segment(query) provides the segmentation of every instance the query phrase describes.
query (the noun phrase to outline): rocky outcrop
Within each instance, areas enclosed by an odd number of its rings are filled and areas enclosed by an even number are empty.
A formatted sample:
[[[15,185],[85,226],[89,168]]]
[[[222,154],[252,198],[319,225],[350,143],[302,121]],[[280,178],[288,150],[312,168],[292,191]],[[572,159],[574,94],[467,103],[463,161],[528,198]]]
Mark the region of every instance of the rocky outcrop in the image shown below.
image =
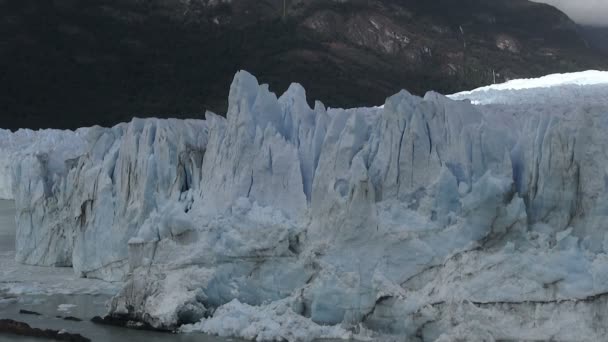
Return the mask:
[[[0,319],[0,333],[31,337],[51,339],[57,341],[80,342],[90,342],[90,339],[86,338],[79,334],[73,334],[63,330],[61,331],[46,329],[39,329],[30,327],[28,324],[6,319]]]

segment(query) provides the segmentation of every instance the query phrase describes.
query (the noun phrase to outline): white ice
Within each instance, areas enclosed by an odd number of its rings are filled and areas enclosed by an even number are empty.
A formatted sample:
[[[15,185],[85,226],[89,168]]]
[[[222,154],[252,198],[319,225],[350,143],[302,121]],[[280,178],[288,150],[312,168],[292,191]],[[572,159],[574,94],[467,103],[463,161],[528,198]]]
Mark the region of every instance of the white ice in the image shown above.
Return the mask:
[[[219,308],[213,317],[202,320],[195,324],[182,326],[180,331],[184,333],[202,331],[211,334],[233,336],[256,341],[296,341],[318,339],[350,339],[358,337],[351,332],[338,326],[325,326],[317,324],[293,311],[288,300],[279,300],[268,305],[254,306],[241,303],[236,299]]]
[[[608,76],[606,71],[589,70],[589,71],[565,74],[552,74],[538,78],[528,79],[517,79],[508,81],[504,83],[489,85],[490,86],[481,87],[471,91],[466,91],[455,94],[449,97],[456,97],[465,96],[469,94],[480,92],[486,92],[490,90],[519,90],[545,88],[553,88],[566,85],[589,86],[602,84],[606,84]]]
[[[72,310],[72,309],[76,307],[76,305],[72,304],[59,304],[57,310],[58,311],[64,312],[68,312]]]
[[[477,105],[504,104],[514,105],[519,104],[524,104],[528,106],[534,104],[539,104],[545,113],[549,113],[552,107],[558,110],[565,105],[580,107],[586,103],[598,103],[603,106],[607,106],[606,85],[608,81],[608,72],[591,70],[583,72],[566,74],[554,74],[535,79],[525,79],[513,80],[500,84],[495,84],[470,91],[466,91],[448,96],[456,100],[466,99]],[[516,111],[524,113],[531,110],[529,108],[522,108]]]
[[[51,169],[43,156],[25,153],[10,167],[13,193],[18,207],[18,261],[41,265],[71,265],[81,276],[126,281],[124,289],[112,300],[111,313],[145,321],[155,326],[241,337],[250,339],[299,341],[322,337],[384,337],[392,335],[425,341],[467,339],[520,339],[595,340],[607,333],[608,241],[606,234],[608,174],[608,73],[590,72],[519,81],[447,97],[431,92],[421,99],[402,90],[379,108],[327,109],[319,102],[309,108],[303,87],[294,84],[279,98],[247,72],[239,72],[231,86],[227,119],[208,112],[206,121],[137,120],[111,128],[87,129],[79,155]]]
[[[24,157],[30,155],[47,158],[48,170],[49,176],[65,172],[64,161],[81,156],[86,145],[82,137],[85,135],[88,129],[84,128],[76,131],[46,130],[34,131],[27,129],[22,129],[13,133],[7,130],[0,129],[0,199],[13,199],[13,178],[12,171],[16,164]]]

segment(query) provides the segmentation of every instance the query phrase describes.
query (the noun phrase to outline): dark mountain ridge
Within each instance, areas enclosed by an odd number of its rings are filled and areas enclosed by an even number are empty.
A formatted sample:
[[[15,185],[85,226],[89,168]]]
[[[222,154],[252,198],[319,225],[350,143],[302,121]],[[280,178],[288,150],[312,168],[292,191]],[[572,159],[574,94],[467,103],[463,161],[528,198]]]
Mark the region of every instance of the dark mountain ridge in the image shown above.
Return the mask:
[[[138,116],[179,117],[201,117],[206,109],[221,113],[225,111],[230,81],[237,70],[245,69],[255,74],[275,91],[283,92],[291,82],[303,83],[312,99],[319,99],[332,108],[380,104],[388,96],[403,88],[419,94],[432,90],[448,93],[514,78],[608,67],[605,56],[588,44],[573,21],[553,7],[524,0],[431,0],[352,0],[348,1],[310,0],[87,0],[12,1],[0,0],[0,81],[8,87],[0,93],[1,128],[73,128],[97,124],[110,125]]]

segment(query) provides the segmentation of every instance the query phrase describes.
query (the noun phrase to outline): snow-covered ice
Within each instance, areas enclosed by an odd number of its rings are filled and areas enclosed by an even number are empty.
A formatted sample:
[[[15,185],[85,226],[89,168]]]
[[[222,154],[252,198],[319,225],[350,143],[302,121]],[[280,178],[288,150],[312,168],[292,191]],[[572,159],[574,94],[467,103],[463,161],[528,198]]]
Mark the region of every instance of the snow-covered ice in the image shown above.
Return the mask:
[[[532,104],[542,105],[545,113],[550,113],[551,107],[561,107],[565,105],[576,106],[580,108],[586,104],[600,104],[606,107],[608,100],[606,95],[607,71],[589,71],[566,74],[555,74],[533,79],[523,79],[513,80],[500,84],[495,84],[470,91],[466,91],[448,96],[456,100],[468,99],[473,103],[478,105],[499,104],[524,104],[528,106]],[[531,110],[529,107],[516,110],[521,113]]]
[[[227,118],[208,113],[205,121],[139,119],[111,128],[94,127],[74,133],[81,144],[65,154],[60,146],[41,153],[20,152],[18,160],[6,164],[2,184],[9,184],[18,209],[17,260],[36,265],[72,265],[80,276],[127,281],[111,304],[111,314],[125,316],[157,326],[253,339],[298,341],[324,337],[360,338],[396,335],[426,341],[523,339],[594,340],[608,333],[608,237],[606,233],[608,174],[608,72],[589,72],[518,81],[445,97],[431,92],[421,99],[402,90],[379,108],[327,109],[319,102],[309,108],[303,87],[294,84],[279,98],[250,74],[239,71],[231,85]]]
[[[603,84],[607,83],[606,79],[607,77],[605,71],[590,70],[588,71],[565,74],[553,74],[533,79],[517,79],[502,83],[479,88],[472,91],[466,91],[458,94],[465,94],[491,90],[519,90],[545,88],[554,88],[559,86],[570,85],[587,86]]]

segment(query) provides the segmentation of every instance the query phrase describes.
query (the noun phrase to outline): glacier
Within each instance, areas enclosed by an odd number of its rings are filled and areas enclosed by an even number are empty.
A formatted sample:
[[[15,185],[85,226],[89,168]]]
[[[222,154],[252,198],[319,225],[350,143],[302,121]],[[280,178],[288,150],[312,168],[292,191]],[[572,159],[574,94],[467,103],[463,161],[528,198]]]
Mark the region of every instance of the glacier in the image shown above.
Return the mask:
[[[44,130],[35,134],[44,138],[32,146],[18,150],[8,158],[13,159],[11,191],[17,208],[17,261],[30,265],[53,266],[72,266],[81,277],[99,278],[110,281],[118,281],[125,277],[128,270],[128,240],[156,207],[158,202],[162,203],[182,194],[185,187],[196,180],[206,140],[205,124],[201,121],[161,120],[134,120],[128,124],[122,124],[112,128],[93,127],[73,132],[68,131],[58,138]],[[55,143],[46,144],[47,137]]]
[[[293,83],[280,98],[246,72],[240,71],[231,85],[226,118],[207,112],[205,120],[137,119],[111,128],[93,127],[74,131],[0,131],[0,197],[15,199],[17,210],[17,261],[31,265],[70,266],[82,277],[126,282],[110,304],[110,316],[146,322],[157,328],[197,331],[261,341],[304,341],[323,338],[391,339],[393,335],[421,341],[484,340],[601,340],[607,332],[608,264],[608,197],[608,136],[608,73],[596,71],[509,82],[445,97],[432,91],[421,98],[403,91],[389,98],[381,108],[327,109],[318,101],[311,109],[302,86]]]
[[[8,130],[0,129],[0,199],[10,200],[14,199],[13,182],[13,170],[20,160],[26,156],[39,155],[42,159],[46,158],[48,169],[47,175],[51,176],[60,174],[65,171],[65,161],[82,155],[85,144],[81,137],[86,134],[88,128],[82,128],[75,131],[54,130],[52,129],[36,131],[25,129],[21,129],[15,132],[12,132]]]

